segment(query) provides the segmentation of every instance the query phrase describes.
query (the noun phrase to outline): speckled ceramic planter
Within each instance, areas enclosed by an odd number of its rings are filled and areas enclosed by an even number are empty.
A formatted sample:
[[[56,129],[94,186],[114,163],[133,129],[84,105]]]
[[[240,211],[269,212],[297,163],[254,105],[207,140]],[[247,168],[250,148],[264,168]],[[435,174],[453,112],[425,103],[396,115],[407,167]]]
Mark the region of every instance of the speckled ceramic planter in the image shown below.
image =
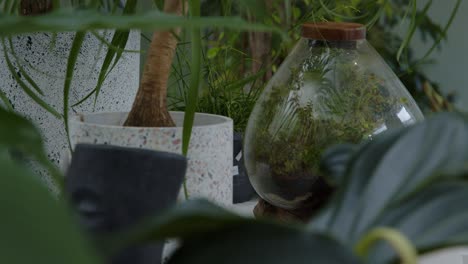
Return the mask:
[[[232,167],[233,161],[233,121],[229,118],[215,115],[196,113],[188,157],[189,159],[186,178],[186,183],[190,198],[202,197],[224,206],[232,206],[233,196]],[[170,112],[177,126],[178,127],[151,128],[121,127],[128,114],[127,113],[101,113],[80,115],[73,117],[70,121],[70,139],[73,146],[79,143],[107,144],[131,147],[145,148],[176,153],[182,153],[182,134],[183,112]],[[179,197],[183,199],[182,191]]]
[[[59,33],[56,38],[54,48],[49,47],[54,35],[47,33],[28,34],[12,37],[14,51],[7,45],[6,51],[15,68],[16,74],[24,83],[28,82],[18,69],[20,64],[43,91],[45,95],[40,97],[59,112],[63,112],[63,87],[68,56],[75,33]],[[61,154],[68,146],[63,120],[55,117],[42,108],[27,95],[16,82],[8,68],[4,54],[4,47],[0,44],[0,91],[4,93],[16,111],[34,122],[42,132],[47,153],[51,160],[58,163]],[[105,81],[95,106],[93,98],[76,107],[70,107],[70,113],[77,112],[83,113],[97,111],[128,111],[131,107],[139,82],[140,53],[123,53],[122,58]],[[100,69],[106,54],[106,48],[93,35],[89,34],[85,37],[75,69],[70,95],[69,104],[73,105],[88,94],[96,86]],[[126,49],[135,50],[140,49],[140,33],[135,31],[130,34]],[[35,167],[36,172],[44,176],[46,172]],[[109,40],[112,36],[109,30],[105,35]],[[18,60],[14,60],[14,53]]]

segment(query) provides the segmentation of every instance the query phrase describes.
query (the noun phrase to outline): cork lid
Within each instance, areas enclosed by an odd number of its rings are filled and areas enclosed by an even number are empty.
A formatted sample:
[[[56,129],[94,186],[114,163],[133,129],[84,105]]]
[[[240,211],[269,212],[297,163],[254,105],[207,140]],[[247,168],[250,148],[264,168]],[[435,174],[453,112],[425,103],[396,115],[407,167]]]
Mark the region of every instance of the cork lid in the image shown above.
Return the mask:
[[[352,41],[361,40],[366,38],[366,29],[364,25],[356,23],[340,22],[318,22],[316,23],[313,22],[309,23],[304,23],[302,26],[302,36],[306,38],[318,40],[333,41]]]

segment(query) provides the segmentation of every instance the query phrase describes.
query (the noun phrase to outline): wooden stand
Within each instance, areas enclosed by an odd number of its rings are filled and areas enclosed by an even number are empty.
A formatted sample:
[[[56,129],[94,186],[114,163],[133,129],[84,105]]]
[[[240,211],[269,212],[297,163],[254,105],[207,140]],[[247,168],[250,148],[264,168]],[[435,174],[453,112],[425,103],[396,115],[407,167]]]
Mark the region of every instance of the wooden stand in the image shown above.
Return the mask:
[[[334,190],[334,189],[326,185],[322,185],[319,191],[315,191],[314,200],[310,201],[309,206],[304,208],[293,210],[289,210],[277,207],[270,204],[264,200],[260,199],[253,211],[255,218],[273,218],[281,222],[300,222],[304,223],[310,221],[315,214],[325,205],[330,198]]]
[[[284,223],[293,222],[298,222],[305,223],[312,219],[314,215],[320,208],[320,206],[305,208],[304,209],[290,210],[285,209],[274,206],[265,201],[260,199],[253,211],[255,218],[273,218],[281,222],[286,222]]]

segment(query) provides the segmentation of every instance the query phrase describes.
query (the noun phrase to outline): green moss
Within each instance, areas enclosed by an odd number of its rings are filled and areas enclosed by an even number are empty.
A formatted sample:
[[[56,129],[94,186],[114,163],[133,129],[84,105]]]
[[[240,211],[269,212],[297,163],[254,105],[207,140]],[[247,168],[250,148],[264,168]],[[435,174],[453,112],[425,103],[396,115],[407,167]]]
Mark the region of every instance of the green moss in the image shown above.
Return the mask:
[[[353,56],[357,55],[351,50],[322,48],[326,50],[316,52],[302,64],[299,68],[291,69],[291,76],[286,85],[273,87],[267,99],[262,102],[263,114],[258,120],[254,143],[255,155],[257,162],[268,164],[274,181],[281,187],[285,180],[312,179],[318,175],[321,155],[324,150],[334,144],[345,142],[358,142],[370,136],[384,121],[384,115],[398,102],[382,89],[383,83],[378,77],[357,67],[353,63]],[[311,89],[315,89],[313,97],[310,94]],[[284,194],[289,191],[283,190]]]

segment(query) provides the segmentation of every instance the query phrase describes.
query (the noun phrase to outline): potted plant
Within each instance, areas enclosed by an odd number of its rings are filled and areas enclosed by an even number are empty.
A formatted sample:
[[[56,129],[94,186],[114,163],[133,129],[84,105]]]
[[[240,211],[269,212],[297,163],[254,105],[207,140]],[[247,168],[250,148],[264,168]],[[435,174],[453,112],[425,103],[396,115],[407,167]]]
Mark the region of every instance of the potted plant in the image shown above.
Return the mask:
[[[394,131],[378,136],[375,140],[356,146],[348,153],[349,159],[343,163],[330,162],[326,159],[336,160],[332,154],[323,160],[335,174],[337,191],[307,225],[295,223],[280,223],[267,219],[244,218],[204,201],[191,201],[177,206],[162,216],[151,218],[137,226],[113,237],[101,238],[98,242],[99,247],[94,247],[86,240],[72,220],[63,201],[56,201],[43,186],[37,183],[26,169],[13,160],[0,155],[0,166],[5,174],[1,175],[0,209],[11,212],[3,217],[4,225],[0,226],[3,235],[0,240],[8,245],[9,250],[0,256],[1,261],[7,263],[20,263],[57,261],[71,263],[99,263],[130,245],[159,241],[169,237],[175,237],[185,241],[168,263],[217,263],[221,260],[225,263],[284,263],[284,259],[288,259],[288,263],[307,263],[311,261],[323,263],[394,263],[398,260],[407,264],[417,264],[418,256],[449,247],[468,245],[465,207],[468,191],[466,184],[466,163],[468,159],[468,120],[465,114],[443,112],[415,126]],[[24,143],[40,136],[36,133],[22,133],[30,122],[0,110],[1,121],[8,120],[15,132],[10,138]],[[0,140],[1,149],[21,146],[10,141]],[[32,225],[27,221],[18,221],[34,214],[36,225]],[[6,130],[2,129],[0,133],[4,137]],[[36,206],[18,206],[31,203]],[[30,254],[21,254],[26,248]],[[332,166],[345,167],[338,170]],[[341,151],[330,151],[342,155]],[[236,245],[237,251],[231,250]]]
[[[154,149],[190,155],[187,175],[184,185],[184,193],[187,198],[189,194],[195,197],[205,197],[224,205],[232,205],[232,183],[230,179],[232,163],[232,120],[226,117],[203,114],[195,114],[172,113],[168,111],[166,100],[167,96],[167,85],[180,29],[173,31],[161,31],[155,32],[148,51],[146,64],[142,76],[140,87],[135,98],[131,112],[127,113],[102,113],[87,115],[81,115],[70,120],[70,138],[72,145],[79,143],[97,143]],[[196,92],[198,88],[200,71],[199,66],[201,44],[200,29],[196,28],[191,31],[192,37],[192,83],[191,90]],[[166,0],[163,9],[165,13],[183,16],[186,2],[179,0]],[[193,135],[190,146],[183,145],[183,122],[194,122],[193,132],[185,132]],[[200,8],[198,1],[193,1],[189,4],[191,17],[199,16]],[[197,96],[191,93],[191,97]]]
[[[118,28],[111,43],[106,43],[112,49],[122,50],[113,40],[123,38],[120,33],[131,28],[168,30],[180,26],[192,29],[193,56],[190,101],[185,118],[183,113],[174,113],[174,122],[166,106],[166,84],[177,39],[170,31],[160,31],[155,33],[154,40],[148,53],[149,57],[138,93],[128,118],[125,113],[84,115],[72,119],[69,126],[70,94],[74,67],[77,65],[77,56],[81,49],[86,34],[82,31],[76,32],[68,60],[63,91],[64,96],[63,115],[66,131],[70,133],[71,146],[77,143],[103,143],[139,147],[156,148],[190,155],[187,184],[190,188],[194,196],[203,195],[226,205],[232,204],[232,182],[230,178],[232,169],[232,121],[228,118],[209,115],[194,114],[199,80],[200,27],[213,25],[213,21],[217,21],[216,26],[234,27],[244,29],[272,30],[272,27],[251,24],[236,18],[198,18],[200,6],[198,1],[190,2],[192,18],[187,19],[182,13],[187,7],[185,1],[173,1],[165,1],[164,9],[165,13],[150,12],[149,18],[142,22],[139,15],[130,15],[125,12],[128,5],[135,5],[136,1],[127,1],[123,15],[103,14],[93,6],[83,6],[84,11],[79,9],[64,9],[56,8],[52,12],[37,16],[25,17],[9,15],[7,20],[1,22],[2,26],[7,27],[8,23],[31,24],[42,25],[38,28],[17,26],[1,32],[6,35],[33,31],[90,30],[97,29]],[[49,18],[66,19],[72,18],[84,23],[67,22],[51,25]],[[103,80],[101,73],[97,85],[88,95],[98,94]],[[103,63],[101,71],[106,75],[110,66]],[[190,135],[194,134],[190,154],[188,142]],[[104,136],[93,133],[100,129],[105,131]],[[196,21],[194,25],[187,23],[189,19]],[[196,123],[192,133],[191,132],[194,119]],[[88,19],[79,20],[84,14]],[[90,97],[86,96],[80,103]],[[185,128],[183,133],[182,122]],[[133,136],[134,141],[129,140]]]

